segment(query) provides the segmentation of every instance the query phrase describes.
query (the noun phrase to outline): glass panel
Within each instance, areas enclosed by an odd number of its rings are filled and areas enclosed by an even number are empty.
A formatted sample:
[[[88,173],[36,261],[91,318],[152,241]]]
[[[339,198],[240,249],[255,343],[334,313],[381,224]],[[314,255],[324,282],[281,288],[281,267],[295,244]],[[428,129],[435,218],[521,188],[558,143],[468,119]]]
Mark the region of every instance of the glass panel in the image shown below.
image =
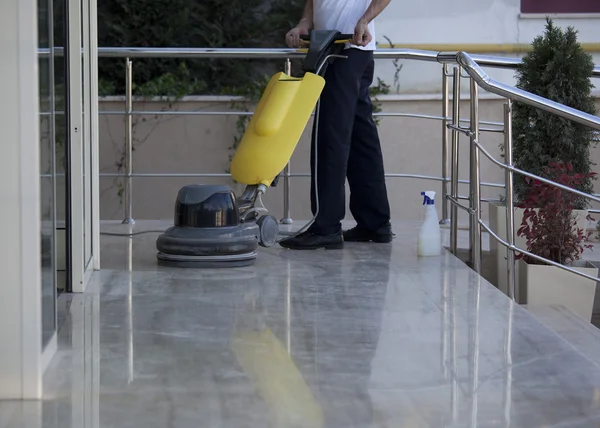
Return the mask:
[[[66,228],[67,223],[68,201],[67,195],[68,171],[67,164],[68,160],[67,131],[67,122],[68,112],[66,87],[66,77],[67,57],[65,53],[66,41],[66,31],[65,20],[66,0],[53,0],[54,40],[54,58],[55,116],[55,143],[56,195],[56,254],[57,288],[61,291],[69,291],[67,274],[69,247]]]
[[[81,8],[82,20],[81,18],[82,44],[83,51],[82,60],[83,86],[82,90],[83,96],[83,127],[82,131],[83,139],[83,187],[84,209],[84,247],[85,267],[87,268],[92,256],[92,227],[91,198],[91,149],[92,135],[90,115],[91,109],[91,86],[90,81],[91,73],[89,52],[90,46],[89,17],[89,4],[88,0],[81,0]]]
[[[51,50],[53,46],[52,39],[52,0],[38,0],[38,44],[40,49],[39,60],[39,98],[40,120],[40,162],[41,232],[42,314],[42,344],[44,348],[56,330],[56,277],[54,260],[55,256],[55,198],[54,194],[55,184],[54,110],[53,65]]]

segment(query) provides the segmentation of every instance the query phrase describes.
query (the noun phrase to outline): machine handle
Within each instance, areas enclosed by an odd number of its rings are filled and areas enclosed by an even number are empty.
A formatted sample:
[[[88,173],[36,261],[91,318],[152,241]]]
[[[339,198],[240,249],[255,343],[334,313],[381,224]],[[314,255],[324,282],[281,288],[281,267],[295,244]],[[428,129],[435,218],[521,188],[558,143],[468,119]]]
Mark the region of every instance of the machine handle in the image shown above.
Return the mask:
[[[335,30],[314,30],[308,35],[304,35],[300,36],[302,41],[310,47],[301,49],[307,52],[302,69],[306,72],[316,73],[322,70],[322,65],[326,63],[332,54],[337,53],[343,49],[344,44],[351,42],[353,36],[348,34],[342,34]]]
[[[353,38],[353,34],[340,34],[334,38],[334,43],[339,44],[347,43],[351,42],[352,38]],[[300,35],[300,39],[303,41],[307,42],[308,45],[312,37],[309,35]]]

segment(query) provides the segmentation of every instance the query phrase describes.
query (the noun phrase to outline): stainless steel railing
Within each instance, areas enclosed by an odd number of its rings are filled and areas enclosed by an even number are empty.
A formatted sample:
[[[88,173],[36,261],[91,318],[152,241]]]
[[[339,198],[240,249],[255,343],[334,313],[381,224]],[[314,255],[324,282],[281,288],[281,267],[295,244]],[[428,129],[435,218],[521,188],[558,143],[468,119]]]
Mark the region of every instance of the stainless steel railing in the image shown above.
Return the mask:
[[[451,250],[456,254],[456,208],[464,209],[470,216],[469,238],[470,260],[475,271],[481,274],[482,251],[481,246],[482,230],[486,230],[492,238],[508,249],[507,271],[509,296],[514,300],[516,295],[515,288],[515,253],[518,252],[542,262],[562,269],[594,281],[599,279],[532,253],[515,245],[513,173],[518,173],[599,203],[600,197],[579,191],[519,169],[513,166],[512,149],[512,102],[516,101],[532,106],[600,131],[600,117],[583,112],[491,79],[468,54],[462,52],[453,54],[440,54],[440,61],[444,63],[455,63],[454,76],[460,78],[461,68],[468,74],[470,81],[470,125],[468,129],[462,129],[455,124],[451,127],[454,134],[452,141],[452,164],[451,175],[452,191],[448,197],[453,207],[451,217]],[[495,234],[481,219],[480,174],[480,153],[494,164],[505,170],[505,199],[507,215],[506,219],[507,241]],[[479,126],[479,87],[508,99],[504,107],[504,143],[505,163],[494,158],[480,143],[481,130]],[[470,184],[469,207],[462,206],[457,198],[455,185],[458,175],[457,153],[459,133],[465,133],[470,139]],[[457,119],[458,103],[454,102],[453,119]],[[458,78],[455,82],[455,89],[459,82]]]
[[[519,173],[600,203],[599,195],[589,195],[542,178],[516,168],[512,164],[512,102],[516,101],[539,108],[563,118],[600,130],[600,118],[492,79],[483,71],[482,66],[512,69],[522,62],[517,58],[504,58],[481,55],[470,55],[464,52],[450,53],[404,49],[380,49],[375,52],[375,59],[404,59],[442,63],[442,116],[436,116],[401,113],[375,113],[376,116],[407,117],[442,121],[442,177],[408,174],[387,173],[386,177],[417,178],[442,182],[443,205],[442,223],[450,223],[450,250],[456,255],[458,228],[458,208],[466,211],[470,215],[469,238],[470,261],[474,270],[481,274],[482,252],[482,231],[486,230],[490,236],[509,250],[508,270],[509,292],[511,298],[515,299],[515,274],[514,267],[515,251],[592,280],[598,279],[573,269],[535,255],[515,246],[514,232],[513,173]],[[202,48],[99,48],[99,57],[127,58],[127,82],[131,82],[131,58],[219,58],[284,59],[287,67],[290,58],[303,57],[303,53],[290,49],[224,49]],[[507,241],[498,236],[481,220],[481,186],[504,187],[507,212]],[[129,152],[126,157],[126,174],[101,174],[107,177],[126,177],[128,184],[126,188],[127,199],[125,222],[133,222],[131,200],[131,180],[135,177],[226,177],[230,174],[133,173],[132,160]],[[507,99],[504,109],[504,123],[481,121],[479,115],[479,88]],[[130,83],[127,90],[125,112],[109,111],[100,113],[109,115],[124,114],[130,117],[134,114],[145,115],[163,114],[182,115],[220,114],[239,115],[251,115],[251,112],[157,112],[133,110]],[[480,135],[484,132],[502,132],[504,136],[504,148],[506,163],[497,160],[480,144]],[[481,182],[480,174],[480,154],[505,170],[505,184]],[[461,134],[468,136],[470,144],[469,180],[458,180],[459,143]],[[470,85],[470,120],[460,119],[461,78],[468,78]],[[290,178],[310,175],[306,173],[291,173],[288,165],[284,174],[284,205],[286,209],[282,221],[291,223],[291,215],[289,211]],[[458,194],[459,183],[469,184],[469,195],[465,197]],[[131,133],[129,128],[126,135],[127,150],[131,151]],[[480,127],[482,124],[501,125],[502,129]],[[600,77],[600,67],[594,67],[593,77]],[[469,207],[462,205],[459,200],[469,200]],[[452,98],[450,98],[450,81],[452,77]],[[469,127],[462,126],[465,121]]]
[[[128,56],[126,62],[126,84],[125,111],[100,111],[99,115],[126,115],[126,119],[124,174],[114,173],[101,173],[99,177],[124,177],[126,181],[124,190],[125,212],[124,224],[134,224],[133,209],[133,178],[164,177],[202,177],[207,178],[230,177],[230,174],[218,173],[133,173],[133,166],[132,115],[144,115],[148,116],[161,115],[172,116],[231,115],[240,116],[253,114],[252,112],[238,111],[167,111],[133,110],[132,79],[133,69],[132,62]],[[388,117],[405,117],[439,121],[443,122],[442,133],[443,148],[442,171],[442,177],[428,176],[416,174],[407,174],[387,173],[386,178],[408,178],[438,181],[442,183],[442,201],[443,215],[442,224],[449,224],[447,193],[447,186],[449,182],[447,160],[448,145],[446,124],[449,119],[446,114],[442,116],[393,112],[376,112],[373,116]],[[161,49],[134,49],[134,56],[141,57],[146,51],[153,57],[159,57],[161,53],[167,57],[178,57],[182,55],[192,57],[216,58],[232,56],[238,58],[241,54],[239,49]],[[284,214],[281,222],[285,224],[292,223],[290,196],[290,178],[295,177],[310,177],[309,173],[291,173],[289,162],[283,172],[283,196]],[[280,59],[281,54],[280,50],[247,49],[248,53],[240,58],[272,58],[267,54],[271,53]],[[103,48],[102,52],[104,56],[113,57],[131,53],[132,49],[122,48],[109,49]],[[414,57],[422,59],[434,60],[434,53],[415,52]],[[390,53],[385,53],[389,57],[394,58],[407,57],[414,54],[409,51],[398,50],[395,57]],[[499,122],[484,121],[480,123],[497,127],[503,124]],[[481,130],[489,132],[502,132],[501,129],[486,127]],[[482,183],[482,186],[497,187],[504,187],[499,183]],[[444,94],[444,104],[448,104],[448,90]],[[445,72],[442,76],[446,82],[449,77]],[[469,120],[459,120],[459,123],[469,123]],[[286,58],[285,67],[289,65],[289,58]],[[291,51],[293,57],[299,54],[295,51]],[[289,54],[291,50],[282,50]],[[257,56],[248,56],[253,52]],[[460,183],[469,183],[464,180]]]
[[[203,58],[207,59],[222,58],[257,59],[278,59],[303,58],[306,54],[295,49],[275,49],[271,48],[265,49],[239,48],[161,48],[99,47],[98,52],[98,57],[119,58]],[[443,60],[457,54],[433,51],[395,48],[377,49],[374,53],[375,59],[403,59],[434,62],[448,62]],[[523,61],[519,58],[509,58],[484,55],[467,55],[480,66],[496,68],[514,69]],[[593,73],[594,77],[600,77],[600,67],[595,67]]]
[[[134,111],[131,84],[133,70],[131,58],[206,58],[285,59],[287,68],[290,58],[302,58],[305,54],[294,49],[178,48],[98,48],[99,57],[116,58],[126,58],[126,75],[127,87],[125,101],[125,111],[100,111],[101,115],[125,115],[127,119],[126,124],[126,139],[125,174],[99,174],[103,177],[126,177],[126,183],[124,191],[125,203],[125,216],[124,223],[134,223],[133,212],[132,182],[134,177],[226,177],[228,174],[188,174],[152,173],[134,174],[133,170],[131,116],[136,115],[171,115],[175,116],[196,115],[252,115],[252,112],[235,112],[217,111],[209,112],[187,111]],[[443,86],[442,116],[437,116],[389,112],[378,112],[374,116],[389,117],[406,117],[442,121],[442,177],[429,177],[412,174],[387,174],[386,177],[417,178],[434,180],[442,182],[442,224],[450,224],[448,205],[448,186],[450,182],[448,172],[449,130],[447,126],[450,120],[448,116],[449,98],[449,84],[448,63],[445,63],[442,70]],[[380,49],[375,52],[375,59],[407,59],[434,62],[439,62],[445,55],[434,51],[424,51],[405,49]],[[290,178],[296,176],[308,176],[308,174],[292,174],[288,163],[283,173],[284,214],[282,223],[292,223],[290,208]],[[520,60],[513,58],[499,58],[480,55],[472,57],[477,64],[500,68],[514,68]],[[502,132],[502,129],[489,128],[480,128],[486,132]],[[481,121],[480,123],[500,127],[502,123]],[[460,119],[451,126],[460,128],[460,124],[470,121]],[[482,183],[483,186],[504,187],[498,183]],[[54,52],[59,52],[62,48],[56,48]],[[596,73],[600,77],[600,67]],[[42,54],[49,54],[41,49]]]

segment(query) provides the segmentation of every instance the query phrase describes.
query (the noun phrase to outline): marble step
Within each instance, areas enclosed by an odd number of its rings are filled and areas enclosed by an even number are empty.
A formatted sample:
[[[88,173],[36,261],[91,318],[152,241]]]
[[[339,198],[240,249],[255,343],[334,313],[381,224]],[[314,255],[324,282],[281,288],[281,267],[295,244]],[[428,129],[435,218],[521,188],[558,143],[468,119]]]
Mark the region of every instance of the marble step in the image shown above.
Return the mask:
[[[534,307],[523,305],[533,316],[567,342],[596,365],[600,367],[600,329],[575,314],[562,305],[540,306]]]

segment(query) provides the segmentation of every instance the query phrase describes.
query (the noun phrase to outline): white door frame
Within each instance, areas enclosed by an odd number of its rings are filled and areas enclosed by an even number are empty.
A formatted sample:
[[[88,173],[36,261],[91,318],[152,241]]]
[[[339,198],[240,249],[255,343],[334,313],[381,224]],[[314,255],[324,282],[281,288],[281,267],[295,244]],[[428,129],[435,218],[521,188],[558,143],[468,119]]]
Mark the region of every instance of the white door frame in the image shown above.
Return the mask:
[[[97,27],[97,0],[89,0],[89,5],[90,59],[91,81],[90,79],[91,105],[91,134],[92,142],[91,146],[92,160],[91,182],[92,194],[92,211],[91,216],[92,222],[92,233],[93,245],[92,249],[93,265],[93,270],[100,270],[100,210],[99,149],[99,134],[98,79],[98,50]]]
[[[83,105],[81,48],[82,44],[81,31],[81,0],[68,0],[67,6],[68,26],[68,78],[69,132],[69,167],[70,209],[69,224],[70,230],[71,286],[73,292],[83,292],[86,284],[84,262],[84,225],[83,184],[82,180],[83,176],[83,122],[82,111]]]
[[[84,292],[93,270],[100,268],[99,255],[99,189],[97,72],[97,16],[95,0],[68,0],[68,32],[69,104],[70,176],[71,280],[72,292]],[[86,222],[91,222],[92,235],[86,238],[92,241],[92,252],[89,258],[85,258],[87,241],[85,236]],[[85,156],[91,156],[91,168],[87,170]],[[91,183],[91,191],[85,192],[86,179]]]

